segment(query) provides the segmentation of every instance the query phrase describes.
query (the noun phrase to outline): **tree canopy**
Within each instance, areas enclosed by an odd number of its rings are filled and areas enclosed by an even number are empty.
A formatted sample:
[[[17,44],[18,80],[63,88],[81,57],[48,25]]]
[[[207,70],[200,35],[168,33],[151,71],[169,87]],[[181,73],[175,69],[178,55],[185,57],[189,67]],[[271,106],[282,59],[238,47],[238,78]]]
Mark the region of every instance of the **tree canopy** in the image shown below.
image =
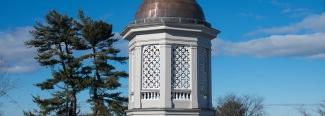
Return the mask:
[[[257,97],[245,96],[228,95],[220,99],[218,105],[216,109],[216,116],[264,116],[264,110],[263,99]]]
[[[122,96],[120,92],[117,90],[121,85],[118,78],[129,76],[125,71],[117,71],[112,63],[114,61],[124,63],[128,58],[118,56],[119,50],[112,45],[119,40],[113,37],[112,29],[112,25],[102,21],[95,21],[84,15],[84,13],[80,10],[78,19],[75,19],[69,16],[61,14],[55,11],[50,11],[46,17],[46,23],[36,23],[32,32],[33,39],[26,42],[25,44],[30,47],[36,48],[37,52],[37,56],[34,57],[40,65],[51,70],[51,74],[48,79],[35,85],[42,90],[50,91],[51,98],[42,98],[39,96],[34,96],[33,101],[39,106],[39,110],[25,112],[25,115],[47,115],[51,114],[71,116],[75,116],[79,114],[80,110],[78,102],[78,95],[83,91],[89,90],[89,97],[88,101],[92,107],[93,111],[92,115],[96,116],[101,115],[124,115],[124,111],[126,107],[127,98]]]

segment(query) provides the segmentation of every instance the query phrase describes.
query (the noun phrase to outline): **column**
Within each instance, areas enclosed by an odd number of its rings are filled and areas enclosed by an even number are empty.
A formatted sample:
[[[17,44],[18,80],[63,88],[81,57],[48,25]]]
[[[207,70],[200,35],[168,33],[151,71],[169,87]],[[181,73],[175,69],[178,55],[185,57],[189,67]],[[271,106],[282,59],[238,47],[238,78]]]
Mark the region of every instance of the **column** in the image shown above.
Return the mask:
[[[160,78],[161,84],[160,89],[161,97],[160,95],[161,107],[164,108],[170,108],[172,107],[171,98],[171,47],[173,46],[169,45],[160,45],[161,55],[161,80]]]
[[[198,49],[197,46],[192,46],[191,49],[191,74],[192,82],[191,80],[192,94],[192,100],[191,105],[192,103],[192,108],[198,108],[198,71],[197,73],[198,69],[197,68],[198,64],[198,60],[197,56],[198,52],[197,53]]]
[[[134,68],[132,70],[134,78],[132,79],[134,79],[132,83],[135,85],[133,85],[134,89],[134,108],[141,108],[141,78],[142,62],[141,64],[142,60],[142,50],[141,46],[136,46],[134,50],[134,55],[133,60]]]
[[[206,49],[208,50],[207,55],[208,53],[208,64],[205,65],[208,65],[208,76],[207,74],[208,78],[208,94],[209,92],[208,97],[208,107],[211,108],[212,108],[212,79],[211,68],[212,70],[211,63],[211,45],[210,48]]]
[[[132,63],[133,59],[133,51],[131,50],[129,50],[129,82],[128,80],[129,84],[129,89],[128,87],[129,91],[129,104],[128,108],[131,109],[133,109],[134,93],[134,89],[133,84],[132,84],[134,80],[133,79],[133,68],[134,70],[133,65],[133,61]]]

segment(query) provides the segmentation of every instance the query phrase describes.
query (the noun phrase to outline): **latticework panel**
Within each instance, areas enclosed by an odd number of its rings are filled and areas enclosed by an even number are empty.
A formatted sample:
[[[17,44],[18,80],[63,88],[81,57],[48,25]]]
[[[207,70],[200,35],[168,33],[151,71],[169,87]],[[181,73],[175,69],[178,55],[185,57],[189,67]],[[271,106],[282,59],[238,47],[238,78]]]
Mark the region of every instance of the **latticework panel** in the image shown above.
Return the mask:
[[[143,47],[142,57],[142,89],[156,89],[160,88],[160,53],[159,46],[155,45],[148,45]]]
[[[180,45],[176,46],[173,46],[172,49],[172,87],[175,89],[189,89],[191,86],[190,69],[190,54],[189,47],[185,46],[181,46]]]
[[[199,86],[200,94],[203,98],[207,99],[208,93],[208,78],[209,70],[209,66],[208,61],[209,63],[209,57],[208,50],[204,48],[200,48],[198,53],[200,58],[199,63]]]

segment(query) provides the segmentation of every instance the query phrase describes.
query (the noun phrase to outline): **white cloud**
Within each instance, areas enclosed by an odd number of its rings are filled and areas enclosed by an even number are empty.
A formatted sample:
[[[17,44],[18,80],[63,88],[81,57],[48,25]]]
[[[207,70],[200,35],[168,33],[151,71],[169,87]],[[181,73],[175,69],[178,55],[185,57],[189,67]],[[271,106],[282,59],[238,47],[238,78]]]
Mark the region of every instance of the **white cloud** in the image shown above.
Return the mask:
[[[212,55],[219,55],[224,53],[224,49],[223,51],[224,47],[225,47],[231,43],[225,41],[220,38],[215,38],[217,39],[212,40]]]
[[[278,0],[270,0],[269,2],[274,5],[280,6],[283,7],[287,7],[292,6],[288,3],[281,2]]]
[[[23,64],[19,64],[21,65],[10,66],[3,69],[5,71],[11,73],[22,73],[31,72],[36,70],[36,66],[26,66],[28,65],[23,66]]]
[[[219,53],[230,55],[246,55],[258,57],[300,57],[314,59],[325,59],[325,13],[309,16],[305,18],[301,21],[297,23],[291,24],[286,26],[269,28],[261,29],[254,31],[250,33],[251,35],[260,34],[267,34],[268,36],[250,40],[242,42],[229,42],[220,40],[213,42],[214,48],[219,50]]]
[[[314,11],[310,9],[304,8],[298,8],[294,7],[294,5],[289,2],[285,1],[275,0],[271,0],[268,2],[274,5],[282,8],[282,14],[283,14],[290,17],[303,17],[313,14]]]
[[[119,39],[119,41],[114,44],[114,47],[118,48],[120,51],[119,55],[124,56],[128,56],[128,40],[124,39],[120,34],[121,33],[115,32],[117,33],[113,33],[115,34],[114,37],[115,38]]]
[[[19,28],[9,31],[4,32],[0,32],[0,57],[2,57],[2,60],[0,60],[0,64],[4,62],[5,67],[0,67],[0,72],[4,71],[10,73],[27,73],[35,71],[39,68],[39,66],[35,59],[33,58],[36,54],[36,50],[34,49],[29,48],[24,45],[24,42],[32,38],[31,34],[28,32],[33,28],[29,27],[25,27],[23,28]],[[121,40],[117,42],[115,46],[121,50],[121,54],[120,55],[124,56],[128,56],[128,52],[127,41],[122,39],[122,38],[119,33],[116,33],[115,37],[121,39]]]
[[[0,69],[1,71],[5,71],[9,73],[23,73],[35,71],[37,69],[38,65],[33,58],[35,54],[34,50],[26,47],[24,44],[25,41],[32,38],[32,37],[29,32],[31,29],[31,27],[26,27],[22,28],[18,28],[11,31],[1,32],[0,33],[0,56],[3,57],[3,61],[4,61],[6,66],[1,68]]]
[[[289,16],[290,17],[296,17],[307,16],[313,14],[312,12],[313,12],[312,10],[304,8],[292,8],[288,7],[286,8],[281,12],[284,14]]]
[[[316,59],[325,59],[325,53],[320,53],[322,54],[312,55],[314,56],[310,56],[307,58]]]
[[[325,32],[325,13],[321,13],[323,14],[316,15],[312,15],[307,17],[300,22],[286,26],[269,28],[259,29],[255,31],[248,33],[248,35],[265,34],[279,34],[296,33],[312,33],[321,32]]]
[[[213,42],[216,49],[223,54],[230,55],[247,55],[259,57],[300,57],[318,59],[324,59],[325,57],[325,33],[316,33],[314,34],[309,34],[297,35],[293,34],[283,35],[276,35],[263,38],[256,39],[244,42],[236,42],[238,43],[231,42],[227,42],[220,40]]]

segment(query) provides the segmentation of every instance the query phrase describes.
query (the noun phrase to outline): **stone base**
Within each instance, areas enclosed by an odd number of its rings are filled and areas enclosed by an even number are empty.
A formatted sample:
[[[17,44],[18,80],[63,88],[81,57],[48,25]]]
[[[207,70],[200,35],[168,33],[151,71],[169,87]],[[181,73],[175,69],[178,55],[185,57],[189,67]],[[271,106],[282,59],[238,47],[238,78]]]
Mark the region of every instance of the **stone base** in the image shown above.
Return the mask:
[[[215,116],[215,112],[214,110],[210,110],[194,109],[132,109],[127,111],[127,116]]]

